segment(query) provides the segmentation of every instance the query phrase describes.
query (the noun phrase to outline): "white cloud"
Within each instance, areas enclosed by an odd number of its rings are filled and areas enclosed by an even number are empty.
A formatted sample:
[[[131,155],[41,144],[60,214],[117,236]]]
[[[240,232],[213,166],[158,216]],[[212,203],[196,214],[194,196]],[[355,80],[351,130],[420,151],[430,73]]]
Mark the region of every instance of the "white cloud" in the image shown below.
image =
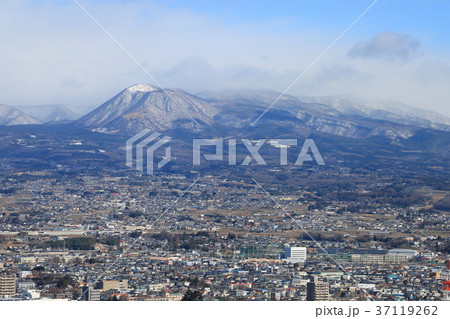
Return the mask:
[[[308,43],[311,50],[318,45],[311,41],[311,34],[283,34],[284,38],[280,38],[279,34],[272,34],[260,25],[229,26],[186,10],[173,11],[147,2],[135,4],[117,2],[98,4],[85,2],[86,7],[111,34],[139,61],[151,72],[164,73],[164,78],[158,80],[166,87],[197,87],[214,82],[217,88],[226,83],[245,85],[246,79],[258,86],[257,76],[264,68],[284,69],[303,64],[312,59],[313,52],[303,49],[302,44]],[[2,43],[2,58],[0,62],[2,73],[0,80],[0,101],[10,104],[64,103],[97,105],[124,87],[139,82],[152,82],[76,5],[56,6],[54,2],[44,1],[42,5],[30,7],[30,1],[14,1],[14,4],[2,3],[0,11],[0,36]],[[205,61],[214,71],[215,76],[210,75],[206,65],[198,65],[199,61]],[[247,72],[242,70],[253,72],[252,76],[244,76]],[[230,77],[222,81],[221,76]]]
[[[378,34],[369,41],[361,41],[357,43],[349,50],[350,57],[365,58],[399,59],[403,61],[407,61],[412,57],[416,55],[420,45],[420,41],[409,35],[385,31]]]
[[[173,10],[146,0],[138,3],[118,2],[95,3],[84,1],[85,6],[117,39],[164,86],[181,88],[193,93],[206,90],[249,88],[263,88],[284,91],[301,73],[334,39],[337,30],[312,32],[312,30],[277,30],[261,23],[230,24],[187,10]],[[137,83],[153,83],[83,12],[69,1],[62,5],[57,1],[44,1],[42,5],[32,6],[30,1],[3,1],[0,6],[0,33],[2,56],[0,60],[0,102],[12,105],[45,103],[98,106],[125,87]],[[351,31],[303,78],[288,93],[299,95],[339,95],[360,96],[367,99],[396,99],[416,106],[429,107],[450,115],[447,103],[450,99],[450,94],[446,84],[450,81],[450,75],[441,66],[449,65],[447,61],[436,60],[434,66],[428,66],[426,56],[416,57],[415,40],[410,35],[403,38],[394,36],[392,41],[371,39],[367,55],[377,55],[382,59],[356,59],[347,55],[351,35]]]

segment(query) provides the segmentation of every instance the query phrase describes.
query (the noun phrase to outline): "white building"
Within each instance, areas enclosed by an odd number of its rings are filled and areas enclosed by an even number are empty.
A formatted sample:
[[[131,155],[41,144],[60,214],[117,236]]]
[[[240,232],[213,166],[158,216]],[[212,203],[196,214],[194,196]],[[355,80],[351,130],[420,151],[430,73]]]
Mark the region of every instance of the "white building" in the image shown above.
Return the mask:
[[[28,300],[33,300],[40,299],[40,295],[41,295],[40,291],[36,290],[22,290],[21,295],[22,298]]]
[[[419,253],[418,251],[409,249],[391,249],[386,253],[389,255],[394,255],[405,256],[409,258],[412,258],[418,255]]]
[[[304,263],[306,260],[307,253],[306,251],[306,247],[286,247],[281,257],[282,260],[291,263]]]
[[[36,289],[36,287],[35,282],[34,282],[30,280],[28,281],[21,281],[17,282],[17,289],[20,290],[31,290]]]

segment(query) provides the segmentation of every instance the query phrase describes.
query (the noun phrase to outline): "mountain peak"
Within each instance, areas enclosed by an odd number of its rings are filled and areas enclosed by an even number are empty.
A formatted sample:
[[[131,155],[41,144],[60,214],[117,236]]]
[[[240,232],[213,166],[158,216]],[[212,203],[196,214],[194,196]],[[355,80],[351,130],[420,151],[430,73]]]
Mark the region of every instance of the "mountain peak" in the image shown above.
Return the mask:
[[[164,90],[156,88],[146,84],[136,84],[122,91],[118,94],[78,120],[83,125],[95,129],[114,131],[121,131],[138,132],[144,128],[156,130],[164,130],[173,127],[174,123],[178,121],[191,121],[194,119],[198,122],[209,123],[213,123],[213,116],[219,113],[217,109],[204,100],[181,90],[170,89],[170,96]]]
[[[152,86],[147,84],[136,84],[127,88],[126,91],[133,94],[133,93],[140,92],[150,92],[158,90],[158,88]]]

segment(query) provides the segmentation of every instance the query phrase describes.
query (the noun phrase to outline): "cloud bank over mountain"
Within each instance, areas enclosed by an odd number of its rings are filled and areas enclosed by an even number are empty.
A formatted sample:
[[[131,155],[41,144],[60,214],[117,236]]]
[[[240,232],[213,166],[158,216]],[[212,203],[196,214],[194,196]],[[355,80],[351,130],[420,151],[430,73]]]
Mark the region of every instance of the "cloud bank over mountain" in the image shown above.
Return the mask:
[[[303,3],[287,12],[293,3],[259,12],[271,3],[262,2],[254,14],[248,4],[236,4],[226,10],[211,11],[194,4],[181,6],[178,1],[167,3],[148,1],[88,1],[80,3],[165,87],[185,89],[191,93],[209,90],[234,89],[270,89],[283,92],[365,8],[361,3],[344,7],[328,1],[328,10],[308,10],[309,6]],[[71,1],[28,1],[23,0],[0,3],[0,35],[3,42],[0,85],[0,103],[11,105],[44,104],[87,105],[80,113],[94,107],[122,88],[137,83],[155,84]],[[417,34],[416,30],[398,32],[400,24],[408,20],[389,9],[394,3],[382,3],[375,7],[353,28],[288,93],[295,95],[320,96],[326,95],[356,97],[367,100],[391,99],[450,115],[449,100],[450,60],[447,48],[436,49],[423,34]],[[386,19],[387,13],[394,15],[390,24]],[[236,19],[233,12],[240,12]]]

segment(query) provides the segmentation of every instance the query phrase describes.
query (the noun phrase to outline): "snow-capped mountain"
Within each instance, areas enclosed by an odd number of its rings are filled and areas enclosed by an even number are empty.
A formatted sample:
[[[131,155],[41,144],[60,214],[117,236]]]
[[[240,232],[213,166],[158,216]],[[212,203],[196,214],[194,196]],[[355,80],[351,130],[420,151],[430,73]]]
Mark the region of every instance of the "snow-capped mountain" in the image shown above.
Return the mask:
[[[12,107],[3,104],[1,105],[0,106],[0,125],[10,125],[31,124],[39,124],[39,121],[28,115]]]
[[[444,116],[436,112],[417,108],[395,101],[383,101],[364,103],[355,102],[349,99],[329,96],[324,97],[301,97],[300,100],[309,103],[319,103],[333,108],[345,114],[351,115],[355,115],[373,119],[388,121],[401,124],[412,125],[427,128],[431,128],[446,131],[450,131],[450,118]]]
[[[298,98],[285,94],[258,123],[261,125],[270,123],[278,127],[289,123],[304,132],[310,130],[340,136],[361,139],[383,139],[392,144],[397,144],[414,136],[422,128],[438,128],[444,131],[450,131],[450,127],[421,120],[402,117],[393,113],[386,112],[382,115],[379,110],[373,110],[367,106],[351,100],[334,97],[306,98]],[[214,119],[220,124],[237,128],[246,128],[281,94],[273,91],[244,90],[240,91],[206,92],[200,93],[206,100],[222,110]]]
[[[136,84],[124,90],[100,106],[78,120],[78,123],[89,128],[98,130],[114,132],[137,132],[145,128],[157,130],[165,130],[173,127],[175,122],[184,123],[191,123],[190,125],[206,123],[211,125],[213,117],[219,110],[202,99],[181,90],[169,89],[164,90],[145,84]]]
[[[75,123],[95,131],[111,133],[136,133],[146,128],[162,132],[171,128],[186,135],[186,129],[198,132],[214,132],[230,136],[238,132],[276,136],[283,134],[291,134],[305,136],[318,133],[347,138],[376,141],[394,145],[402,145],[409,143],[418,143],[442,146],[448,137],[448,133],[431,130],[432,125],[442,125],[444,132],[446,125],[423,121],[417,124],[418,120],[404,119],[399,115],[385,111],[384,117],[367,106],[352,101],[335,98],[331,100],[324,99],[305,102],[293,96],[286,95],[258,121],[255,127],[251,125],[280,94],[272,91],[248,91],[203,93],[201,98],[180,90],[171,89],[166,91],[144,84],[137,84],[126,89],[80,119]]]
[[[68,121],[72,121],[77,119],[81,116],[66,107],[62,105],[33,105],[31,106],[15,106],[13,107],[31,116],[39,121],[43,123],[54,122]]]
[[[395,101],[380,101],[376,102],[365,103],[365,106],[371,109],[373,114],[374,111],[386,111],[397,115],[404,118],[418,121],[423,120],[433,123],[438,124],[450,125],[450,118],[436,112],[421,109],[414,107]]]
[[[315,103],[327,106],[337,110],[345,114],[351,115],[368,116],[370,113],[370,109],[364,105],[360,103],[353,101],[349,99],[342,98],[329,96],[323,96],[321,97],[302,97],[298,98],[303,102],[308,103]]]

